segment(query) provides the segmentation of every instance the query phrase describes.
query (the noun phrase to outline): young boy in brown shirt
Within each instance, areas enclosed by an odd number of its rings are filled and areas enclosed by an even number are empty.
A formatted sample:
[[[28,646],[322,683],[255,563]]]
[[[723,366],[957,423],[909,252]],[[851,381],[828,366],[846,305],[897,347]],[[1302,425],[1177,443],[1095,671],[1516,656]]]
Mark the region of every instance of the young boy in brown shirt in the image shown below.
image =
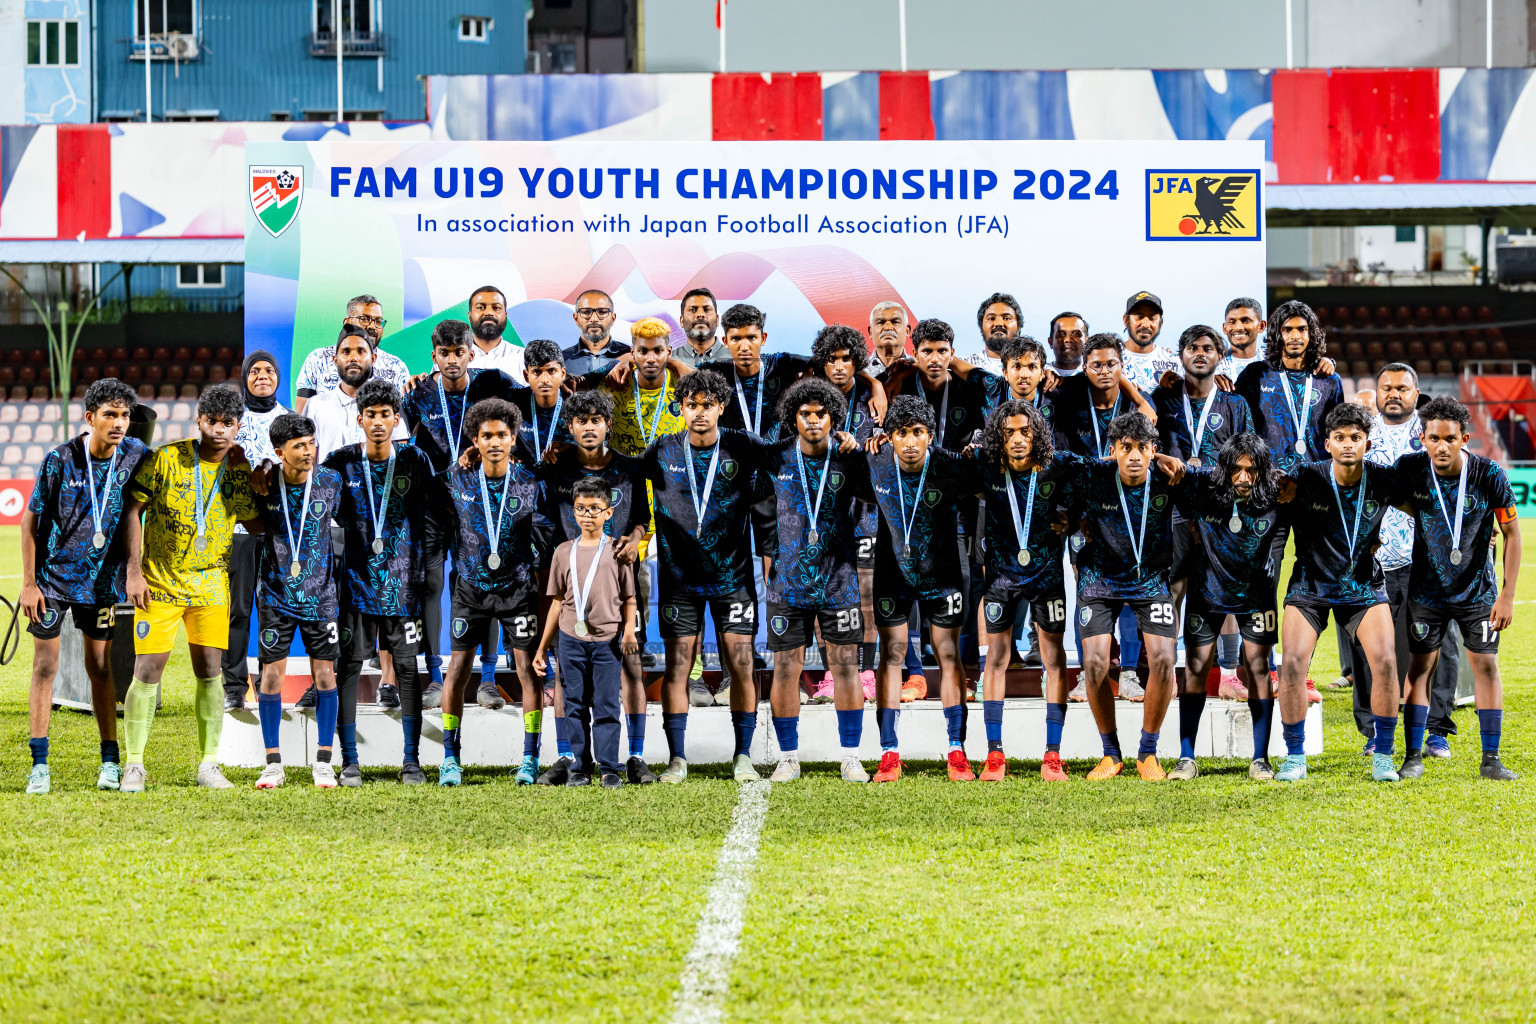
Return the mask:
[[[581,532],[580,538],[559,544],[552,557],[546,594],[559,599],[559,615],[548,614],[533,662],[536,673],[543,674],[549,648],[559,630],[557,654],[560,663],[564,705],[574,763],[566,786],[589,786],[591,761],[595,753],[603,788],[618,788],[624,785],[620,760],[621,658],[638,653],[636,622],[637,607],[633,573],[617,563],[605,528],[612,515],[610,488],[603,477],[587,477],[575,483],[572,494],[573,510]]]

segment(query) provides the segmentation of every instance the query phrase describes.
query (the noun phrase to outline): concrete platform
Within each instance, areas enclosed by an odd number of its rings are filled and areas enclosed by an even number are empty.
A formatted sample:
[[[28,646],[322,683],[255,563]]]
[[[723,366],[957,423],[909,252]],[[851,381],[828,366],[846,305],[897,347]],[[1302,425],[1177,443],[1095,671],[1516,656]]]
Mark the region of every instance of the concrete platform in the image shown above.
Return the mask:
[[[523,740],[521,713],[514,704],[499,712],[468,706],[462,721],[462,764],[515,766],[520,760]],[[1250,759],[1252,755],[1250,715],[1244,703],[1208,699],[1198,736],[1197,756]],[[926,699],[903,705],[898,727],[904,759],[943,759],[948,749],[941,704]],[[359,757],[364,766],[399,765],[404,751],[398,713],[365,705],[358,710]],[[734,748],[729,708],[691,708],[686,743],[690,763],[721,763],[729,760]],[[1026,698],[1005,701],[1004,746],[1011,757],[1038,759],[1044,750],[1045,701]],[[266,760],[257,715],[252,710],[227,714],[219,751],[221,764],[257,768]],[[808,705],[801,708],[800,757],[807,762],[840,760],[835,711],[830,705]],[[284,710],[280,747],[286,765],[310,764],[315,750],[313,712],[289,707]],[[1102,745],[1087,705],[1073,703],[1068,710],[1061,752],[1066,759],[1097,759]],[[1117,723],[1123,750],[1134,753],[1143,719],[1142,705],[1117,700]],[[752,751],[755,762],[772,764],[779,756],[767,704],[761,706]],[[429,711],[425,717],[420,751],[422,764],[438,763],[442,757],[441,712]],[[648,708],[646,761],[665,764],[667,750],[658,704]],[[982,760],[987,752],[981,705],[975,702],[969,709],[966,749],[971,759]],[[1179,753],[1177,702],[1171,705],[1160,734],[1159,756],[1174,759]],[[874,706],[866,705],[861,755],[868,762],[879,759],[878,728]],[[1306,751],[1310,756],[1323,751],[1321,707],[1310,705],[1306,725]],[[556,751],[553,715],[545,715],[540,759],[552,762]],[[1271,735],[1270,756],[1285,755],[1278,717]]]

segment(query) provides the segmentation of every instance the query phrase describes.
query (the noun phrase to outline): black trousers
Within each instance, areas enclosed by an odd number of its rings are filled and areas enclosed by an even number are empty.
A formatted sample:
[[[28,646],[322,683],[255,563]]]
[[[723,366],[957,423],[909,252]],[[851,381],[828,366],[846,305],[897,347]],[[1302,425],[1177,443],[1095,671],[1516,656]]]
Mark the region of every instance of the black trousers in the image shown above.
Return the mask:
[[[229,641],[222,660],[223,685],[227,697],[244,698],[248,687],[249,675],[247,652],[258,572],[262,538],[257,535],[235,533],[229,557]]]
[[[558,635],[558,656],[560,664],[567,734],[575,764],[583,771],[594,759],[605,773],[620,774],[621,667],[622,657],[618,640],[590,641],[570,636],[561,631]]]
[[[1430,732],[1445,735],[1455,735],[1457,730],[1453,718],[1460,665],[1456,628],[1448,627],[1445,632],[1436,669],[1430,681],[1430,709],[1428,728]],[[1367,738],[1374,737],[1374,717],[1370,707],[1371,677],[1369,665],[1359,644],[1351,640],[1346,641],[1341,635],[1341,661],[1353,679],[1353,709],[1358,731]],[[1408,593],[1410,566],[1385,571],[1386,589],[1395,629],[1395,643],[1400,693],[1406,681],[1410,654],[1408,647]],[[1349,662],[1343,663],[1344,646],[1349,647]]]

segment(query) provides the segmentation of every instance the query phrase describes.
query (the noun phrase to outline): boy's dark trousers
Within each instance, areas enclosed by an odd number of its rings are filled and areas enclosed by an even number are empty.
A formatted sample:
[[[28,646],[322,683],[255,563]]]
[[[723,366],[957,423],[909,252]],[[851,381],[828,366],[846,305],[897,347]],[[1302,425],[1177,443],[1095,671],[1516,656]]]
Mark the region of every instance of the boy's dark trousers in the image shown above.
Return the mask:
[[[586,771],[594,757],[604,773],[620,774],[621,668],[622,659],[619,640],[598,641],[584,640],[568,635],[562,629],[558,636],[558,655],[561,673],[566,725],[574,761],[578,770]]]

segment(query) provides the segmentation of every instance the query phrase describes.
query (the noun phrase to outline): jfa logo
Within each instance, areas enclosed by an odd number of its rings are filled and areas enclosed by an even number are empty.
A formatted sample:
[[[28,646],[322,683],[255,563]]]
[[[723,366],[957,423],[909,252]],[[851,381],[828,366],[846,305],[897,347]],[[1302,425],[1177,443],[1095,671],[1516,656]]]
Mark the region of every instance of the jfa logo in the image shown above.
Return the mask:
[[[301,205],[303,190],[303,168],[300,164],[268,167],[249,166],[249,193],[251,206],[259,223],[274,238],[280,235],[295,221]]]
[[[1147,211],[1146,218],[1147,240],[1258,240],[1262,238],[1262,208],[1259,201],[1260,176],[1257,170],[1187,170],[1147,169],[1146,174]]]

